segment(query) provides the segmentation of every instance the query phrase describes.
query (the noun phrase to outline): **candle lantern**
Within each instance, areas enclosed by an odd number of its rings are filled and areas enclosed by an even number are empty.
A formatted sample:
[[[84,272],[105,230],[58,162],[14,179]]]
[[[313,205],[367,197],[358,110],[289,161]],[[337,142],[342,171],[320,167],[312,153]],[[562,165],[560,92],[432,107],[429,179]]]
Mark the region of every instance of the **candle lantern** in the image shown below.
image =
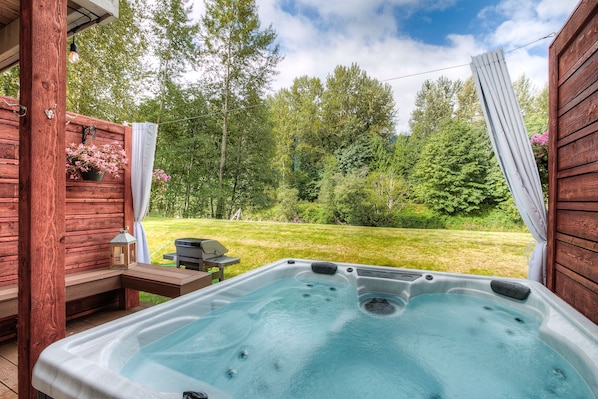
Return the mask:
[[[120,230],[120,232],[110,243],[111,254],[110,261],[110,265],[111,269],[126,269],[137,264],[136,259],[136,239],[128,233],[128,226],[124,230]]]

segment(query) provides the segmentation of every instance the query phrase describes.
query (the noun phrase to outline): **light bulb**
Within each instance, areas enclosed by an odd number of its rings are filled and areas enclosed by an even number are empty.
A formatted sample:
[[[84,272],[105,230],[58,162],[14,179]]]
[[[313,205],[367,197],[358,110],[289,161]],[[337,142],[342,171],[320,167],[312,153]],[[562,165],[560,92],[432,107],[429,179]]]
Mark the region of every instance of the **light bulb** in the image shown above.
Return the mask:
[[[78,48],[75,42],[73,37],[73,41],[70,46],[70,52],[68,58],[71,63],[76,63],[79,61]]]

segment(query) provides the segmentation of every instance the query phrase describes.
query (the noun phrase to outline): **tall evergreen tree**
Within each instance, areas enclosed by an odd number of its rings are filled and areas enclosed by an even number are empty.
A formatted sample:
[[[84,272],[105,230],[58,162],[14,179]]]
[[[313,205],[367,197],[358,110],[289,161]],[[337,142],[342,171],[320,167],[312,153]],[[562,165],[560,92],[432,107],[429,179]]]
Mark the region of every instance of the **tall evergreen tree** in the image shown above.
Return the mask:
[[[216,192],[216,185],[213,177],[217,175],[218,149],[218,123],[200,85],[192,85],[186,88],[173,82],[167,86],[164,98],[153,98],[143,103],[141,112],[150,120],[155,120],[159,113],[169,116],[169,120],[163,121],[159,129],[155,160],[155,167],[165,170],[172,178],[169,182],[159,211],[163,214],[187,217],[210,217],[212,213],[210,199],[214,197]]]

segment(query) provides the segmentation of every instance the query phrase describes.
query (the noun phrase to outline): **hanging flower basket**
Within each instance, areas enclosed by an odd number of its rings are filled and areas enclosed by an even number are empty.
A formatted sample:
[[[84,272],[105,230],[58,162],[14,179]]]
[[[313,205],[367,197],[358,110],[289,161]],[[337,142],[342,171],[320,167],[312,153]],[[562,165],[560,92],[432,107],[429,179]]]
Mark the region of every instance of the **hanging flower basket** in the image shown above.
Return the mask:
[[[71,143],[66,149],[66,172],[70,179],[77,180],[79,179],[101,181],[106,173],[118,179],[120,170],[126,166],[128,162],[125,151],[117,141],[113,143],[97,146],[94,144],[79,144]]]
[[[104,172],[100,172],[99,170],[95,169],[89,169],[89,170],[85,172],[81,171],[79,173],[81,177],[83,180],[98,181],[102,181],[105,174]]]

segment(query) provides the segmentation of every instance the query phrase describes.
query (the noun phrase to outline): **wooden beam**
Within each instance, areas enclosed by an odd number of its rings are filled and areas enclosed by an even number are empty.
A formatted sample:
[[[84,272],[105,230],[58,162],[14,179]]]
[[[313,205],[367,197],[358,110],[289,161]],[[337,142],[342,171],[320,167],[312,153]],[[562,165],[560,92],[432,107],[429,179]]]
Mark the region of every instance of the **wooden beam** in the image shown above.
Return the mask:
[[[27,115],[20,120],[19,181],[19,319],[18,327],[19,378],[19,398],[33,399],[37,395],[31,384],[32,369],[42,350],[51,343],[65,336],[65,196],[66,190],[65,161],[66,53],[66,28],[67,0],[20,0],[20,26],[20,101],[27,109]]]

